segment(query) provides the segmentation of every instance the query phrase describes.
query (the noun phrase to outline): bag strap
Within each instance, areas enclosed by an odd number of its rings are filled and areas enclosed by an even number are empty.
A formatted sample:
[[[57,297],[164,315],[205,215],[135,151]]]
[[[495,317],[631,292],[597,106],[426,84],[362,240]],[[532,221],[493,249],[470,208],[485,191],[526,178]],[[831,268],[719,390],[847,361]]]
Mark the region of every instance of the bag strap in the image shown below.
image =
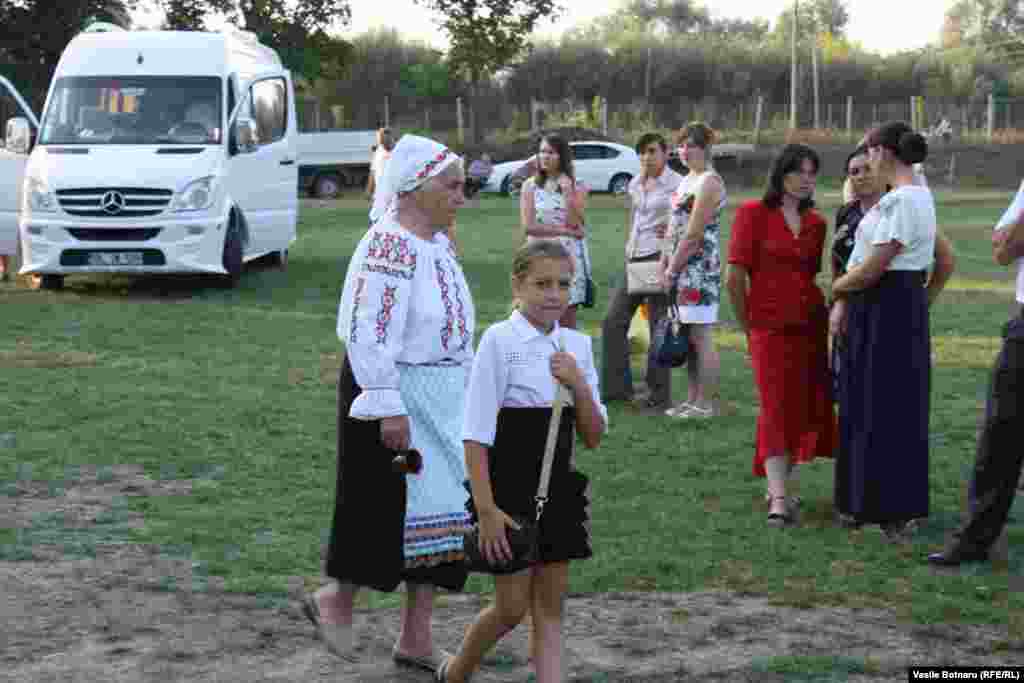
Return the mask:
[[[678,289],[677,285],[674,281],[667,294],[669,301],[669,307],[671,314],[675,315],[675,320],[679,321],[680,319],[678,303]]]
[[[568,388],[556,380],[556,392],[552,407],[552,413],[548,431],[541,471],[536,496],[536,521],[539,521],[548,498],[548,489],[553,461],[554,451],[557,444],[558,436],[560,430],[561,416],[564,407],[569,401]],[[565,351],[564,339],[559,334],[559,349],[561,353]]]

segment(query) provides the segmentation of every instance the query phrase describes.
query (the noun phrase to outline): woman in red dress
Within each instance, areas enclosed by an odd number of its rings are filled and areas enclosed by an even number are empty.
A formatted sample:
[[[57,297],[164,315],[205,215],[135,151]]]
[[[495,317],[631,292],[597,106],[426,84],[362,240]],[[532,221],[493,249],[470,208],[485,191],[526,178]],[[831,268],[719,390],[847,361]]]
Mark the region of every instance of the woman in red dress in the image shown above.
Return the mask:
[[[732,228],[727,285],[738,323],[747,336],[760,402],[753,474],[768,478],[769,525],[784,526],[793,521],[797,499],[786,491],[797,465],[821,456],[832,457],[838,440],[827,363],[827,310],[824,296],[814,280],[821,267],[827,222],[814,208],[813,197],[820,160],[810,147],[794,144],[786,146],[775,160],[764,199],[746,202],[738,208]]]

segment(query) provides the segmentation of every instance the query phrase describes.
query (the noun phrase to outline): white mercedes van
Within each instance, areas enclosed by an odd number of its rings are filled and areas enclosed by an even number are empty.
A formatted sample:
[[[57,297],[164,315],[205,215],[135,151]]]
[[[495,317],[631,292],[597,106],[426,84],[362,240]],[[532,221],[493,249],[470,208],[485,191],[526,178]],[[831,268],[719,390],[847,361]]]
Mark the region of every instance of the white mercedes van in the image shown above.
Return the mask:
[[[283,267],[296,236],[297,211],[296,114],[292,80],[276,53],[247,32],[134,32],[104,25],[75,36],[62,53],[39,122],[7,81],[0,79],[25,109],[25,115],[7,122],[4,154],[0,155],[0,196],[0,230],[11,229],[2,222],[16,221],[22,260],[21,274],[39,274],[43,288],[61,288],[66,274],[105,272],[140,273],[212,273],[230,287],[237,283],[244,262],[268,255]]]

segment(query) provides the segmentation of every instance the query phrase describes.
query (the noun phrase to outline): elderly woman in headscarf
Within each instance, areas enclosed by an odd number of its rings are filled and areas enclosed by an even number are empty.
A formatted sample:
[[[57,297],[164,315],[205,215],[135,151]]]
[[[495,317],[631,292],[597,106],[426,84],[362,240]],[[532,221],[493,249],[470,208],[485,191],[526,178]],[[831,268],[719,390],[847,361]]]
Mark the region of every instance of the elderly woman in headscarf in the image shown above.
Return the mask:
[[[465,390],[473,354],[474,308],[468,284],[445,234],[464,198],[464,176],[461,159],[438,142],[407,134],[395,146],[375,202],[372,225],[357,247],[350,262],[340,302],[337,332],[346,348],[338,386],[337,492],[325,572],[334,581],[304,600],[304,610],[331,651],[344,659],[353,656],[353,601],[360,586],[391,593],[404,581],[407,591],[401,631],[393,653],[396,662],[433,671],[443,654],[433,648],[431,622],[435,588],[461,591],[468,576],[463,561],[461,532],[469,527],[461,428]],[[395,471],[392,459],[412,449],[421,453],[422,467],[417,475]]]

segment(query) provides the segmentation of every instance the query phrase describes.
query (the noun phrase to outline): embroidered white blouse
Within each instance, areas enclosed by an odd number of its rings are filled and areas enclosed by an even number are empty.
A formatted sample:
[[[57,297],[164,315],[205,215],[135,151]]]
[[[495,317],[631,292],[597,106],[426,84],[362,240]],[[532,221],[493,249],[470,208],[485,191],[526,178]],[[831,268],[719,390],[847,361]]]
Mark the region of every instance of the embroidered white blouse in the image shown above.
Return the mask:
[[[575,358],[587,382],[607,428],[607,410],[601,401],[590,336],[559,326],[556,322],[551,334],[545,334],[532,325],[522,314],[516,311],[507,319],[488,328],[481,338],[470,376],[463,427],[463,438],[492,447],[496,433],[498,412],[501,408],[548,407],[552,405],[556,391],[556,380],[550,370],[550,358],[559,348],[559,341],[564,340],[566,351]]]
[[[475,314],[471,292],[448,239],[439,233],[431,242],[420,238],[400,226],[393,212],[388,212],[368,230],[356,248],[349,265],[339,307],[337,333],[344,344],[356,381],[363,391],[352,404],[350,417],[370,420],[407,414],[399,389],[398,364],[430,364],[442,362],[468,366],[472,363]]]
[[[918,186],[905,186],[890,191],[865,215],[858,227],[856,242],[849,264],[850,268],[865,261],[872,246],[886,244],[892,241],[898,241],[903,247],[890,263],[887,270],[927,270],[933,265],[937,227],[934,198],[929,188]]]
[[[1000,231],[1008,228],[1013,225],[1024,211],[1024,182],[1022,182],[1015,197],[995,227],[995,231]],[[1016,290],[1016,300],[1020,303],[1024,304],[1024,257],[1017,258],[1016,265],[1017,269]]]

